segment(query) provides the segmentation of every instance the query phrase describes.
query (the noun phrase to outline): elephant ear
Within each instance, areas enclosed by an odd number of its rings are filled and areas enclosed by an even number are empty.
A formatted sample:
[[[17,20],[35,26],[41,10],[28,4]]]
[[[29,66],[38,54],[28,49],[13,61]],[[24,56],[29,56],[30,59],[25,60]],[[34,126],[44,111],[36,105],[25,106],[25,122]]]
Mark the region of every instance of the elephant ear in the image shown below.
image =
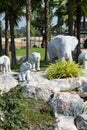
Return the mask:
[[[72,36],[72,49],[71,47],[72,51],[74,51],[78,43],[78,39],[76,37]]]

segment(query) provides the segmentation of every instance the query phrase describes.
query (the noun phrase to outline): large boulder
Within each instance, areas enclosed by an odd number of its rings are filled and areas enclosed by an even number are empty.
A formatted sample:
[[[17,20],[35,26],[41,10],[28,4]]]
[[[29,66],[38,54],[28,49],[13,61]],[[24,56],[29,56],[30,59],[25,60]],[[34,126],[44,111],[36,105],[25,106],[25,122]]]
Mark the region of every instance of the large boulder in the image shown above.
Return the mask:
[[[32,78],[29,82],[28,84],[26,81],[22,83],[23,82],[18,83],[23,87],[23,91],[27,96],[32,97],[34,97],[40,99],[42,99],[46,101],[49,100],[50,95],[53,93],[58,93],[60,91],[67,91],[76,90],[80,91],[80,88],[87,84],[87,78],[85,77],[69,78],[65,79],[67,78],[63,79],[56,79],[50,80],[46,79],[45,75],[46,73],[45,71],[42,71],[38,72],[31,72],[31,76]]]
[[[87,130],[87,115],[85,114],[81,114],[83,115],[78,115],[74,120],[76,126],[78,130]]]
[[[68,116],[58,115],[58,121],[56,121],[56,123],[54,125],[55,130],[78,130],[76,127],[74,123],[74,118],[70,116]]]
[[[66,116],[76,116],[82,113],[83,109],[83,101],[78,94],[72,94],[68,92],[63,92],[59,94],[54,94],[52,98],[51,98],[49,102],[52,108],[53,108],[54,114],[56,118],[58,117],[58,113],[60,113]]]
[[[8,73],[0,75],[0,87],[1,93],[10,91],[10,89],[16,87],[18,85],[18,81],[16,79],[14,75],[16,74],[13,72],[9,72],[11,73]]]

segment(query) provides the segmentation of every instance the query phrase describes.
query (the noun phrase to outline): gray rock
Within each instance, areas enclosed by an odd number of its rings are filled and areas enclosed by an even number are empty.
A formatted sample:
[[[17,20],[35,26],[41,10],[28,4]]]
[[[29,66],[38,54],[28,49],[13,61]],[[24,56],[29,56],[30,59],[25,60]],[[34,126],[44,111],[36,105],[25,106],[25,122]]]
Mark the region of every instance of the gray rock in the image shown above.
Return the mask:
[[[78,115],[74,120],[76,126],[78,130],[87,130],[87,115]]]
[[[69,116],[67,116],[59,115],[58,118],[59,120],[57,124],[58,124],[59,130],[77,130],[76,126],[74,124],[74,118]]]
[[[12,88],[16,87],[18,85],[18,81],[16,80],[14,75],[16,74],[14,72],[10,72],[5,74],[0,75],[0,87],[1,93],[6,92],[7,92]]]
[[[85,77],[70,78],[64,79],[56,79],[50,80],[46,79],[45,74],[47,73],[43,71],[38,71],[40,72],[31,72],[31,75],[32,79],[28,82],[30,83],[25,82],[23,83],[19,83],[23,88],[23,90],[27,96],[39,98],[40,100],[40,98],[46,100],[48,100],[51,94],[54,93],[58,93],[60,91],[69,91],[77,89],[79,91],[82,89],[80,88],[84,86],[84,83],[86,87],[87,82],[87,78]]]
[[[56,118],[58,117],[58,113],[60,113],[66,116],[76,116],[82,113],[83,107],[83,101],[78,94],[72,94],[67,92],[63,92],[61,93],[56,95],[55,93],[52,99],[51,99],[49,103],[50,103],[51,107],[53,108],[54,114]]]

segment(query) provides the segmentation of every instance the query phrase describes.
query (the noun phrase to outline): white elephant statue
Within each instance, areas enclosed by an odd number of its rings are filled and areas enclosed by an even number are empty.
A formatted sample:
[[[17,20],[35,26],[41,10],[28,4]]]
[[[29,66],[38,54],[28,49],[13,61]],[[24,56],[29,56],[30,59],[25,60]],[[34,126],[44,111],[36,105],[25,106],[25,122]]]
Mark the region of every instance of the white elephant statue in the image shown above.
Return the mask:
[[[29,58],[29,61],[32,65],[32,70],[36,71],[34,70],[40,70],[40,60],[41,58],[40,53],[36,52],[35,52],[31,54]]]
[[[31,76],[30,71],[32,67],[32,65],[28,62],[24,62],[20,67],[20,74],[19,72],[18,77],[19,81],[27,81],[31,80]]]
[[[86,70],[87,68],[87,52],[85,50],[83,53],[82,51],[79,55],[78,60],[79,64],[83,65]]]
[[[75,49],[78,43],[78,39],[76,37],[72,36],[67,36],[69,35],[65,36],[63,35],[60,35],[56,36],[53,38],[51,40],[48,44],[48,51],[50,59],[51,62],[55,62],[56,59],[59,59],[60,61],[65,60],[72,60],[72,53]]]
[[[10,60],[8,56],[4,55],[0,57],[0,69],[2,73],[10,72],[11,71]]]
[[[32,66],[31,63],[30,63],[27,61],[23,63],[20,67],[20,72],[25,72],[27,70],[31,70]]]
[[[29,81],[33,78],[32,77],[30,73],[30,70],[25,70],[27,71],[21,72],[19,73],[18,76],[19,81],[23,81],[21,82],[25,81]]]

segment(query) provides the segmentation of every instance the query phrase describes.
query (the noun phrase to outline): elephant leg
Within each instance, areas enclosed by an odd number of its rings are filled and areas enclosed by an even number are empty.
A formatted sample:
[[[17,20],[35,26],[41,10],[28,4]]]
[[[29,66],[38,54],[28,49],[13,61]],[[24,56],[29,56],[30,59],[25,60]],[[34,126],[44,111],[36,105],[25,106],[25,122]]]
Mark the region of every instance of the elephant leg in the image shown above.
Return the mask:
[[[5,72],[8,72],[8,64],[6,64],[5,67]]]
[[[27,70],[26,73],[26,79],[27,81],[31,80],[30,71],[31,70]]]
[[[36,71],[35,64],[35,62],[33,62],[32,65],[32,70],[35,71]]]
[[[36,66],[36,67],[39,72],[40,68],[40,61],[37,61]]]
[[[2,65],[2,73],[5,73],[6,71],[6,69],[4,65]]]
[[[19,82],[20,81],[22,81],[22,76],[20,72],[18,75]]]
[[[26,73],[25,72],[21,72],[22,77],[22,81],[25,81],[26,79]]]
[[[2,68],[3,69],[1,64],[0,67],[0,72],[2,72]]]
[[[11,69],[9,63],[8,66],[8,71],[11,72]]]
[[[61,56],[60,61],[64,61],[65,59],[65,57],[62,57]]]

